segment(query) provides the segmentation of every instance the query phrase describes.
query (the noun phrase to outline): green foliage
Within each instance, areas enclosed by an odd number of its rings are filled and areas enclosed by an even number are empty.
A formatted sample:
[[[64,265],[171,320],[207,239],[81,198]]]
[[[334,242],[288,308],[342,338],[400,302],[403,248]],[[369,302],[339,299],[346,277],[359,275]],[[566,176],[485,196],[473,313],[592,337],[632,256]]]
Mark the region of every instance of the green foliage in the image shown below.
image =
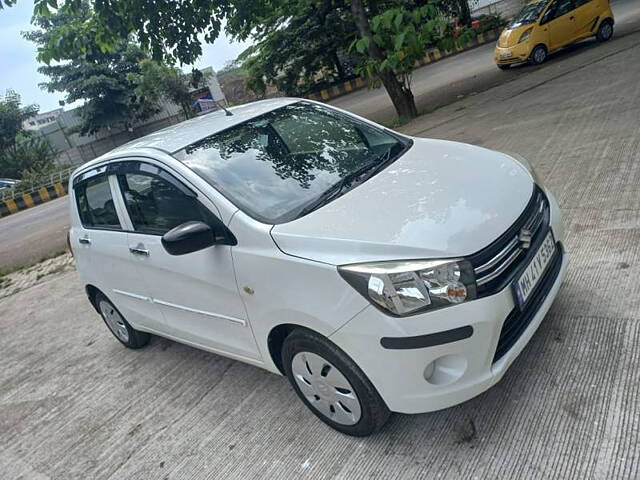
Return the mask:
[[[353,74],[353,70],[343,53],[356,34],[350,14],[344,3],[331,0],[299,0],[287,2],[287,9],[276,8],[271,12],[265,12],[257,18],[262,22],[259,26],[255,20],[242,22],[237,19],[229,25],[229,29],[240,37],[250,32],[256,43],[239,57],[243,69],[247,74],[247,86],[258,93],[264,93],[267,83],[290,95],[297,95],[307,91],[313,85],[321,81],[330,82]]]
[[[155,102],[164,99],[180,106],[186,118],[193,117],[195,113],[192,107],[193,99],[190,92],[192,88],[199,88],[205,85],[207,78],[201,71],[194,69],[191,75],[184,74],[181,70],[150,59],[143,59],[139,65],[139,73],[130,73],[127,79],[135,85],[135,93],[138,98],[146,101]]]
[[[201,44],[203,40],[212,44],[219,34],[222,19],[231,8],[231,4],[227,1],[211,0],[199,0],[195,2],[168,0],[119,0],[91,2],[92,16],[83,20],[78,14],[87,0],[34,0],[34,17],[47,18],[56,15],[64,15],[70,18],[69,22],[54,32],[39,49],[39,60],[48,63],[52,61],[62,61],[80,54],[91,56],[115,51],[118,47],[119,43],[135,35],[137,43],[146,51],[150,51],[154,59],[179,60],[188,64],[193,63],[202,53]]]
[[[10,7],[16,4],[17,2],[17,0],[4,0],[0,1],[0,9],[1,11],[4,7],[5,6]]]
[[[41,85],[49,91],[66,93],[65,102],[69,104],[78,101],[85,101],[81,109],[81,124],[78,130],[82,135],[94,134],[104,129],[119,128],[131,129],[136,122],[143,121],[159,111],[158,105],[136,96],[134,83],[129,80],[129,75],[139,73],[141,61],[149,57],[139,46],[125,38],[104,49],[99,34],[92,42],[80,44],[78,49],[68,53],[67,56],[56,55],[60,63],[41,66],[37,71],[49,77],[49,81],[45,82]],[[36,43],[40,49],[45,49],[49,43],[74,30],[80,43],[85,26],[93,21],[93,15],[87,0],[77,1],[77,9],[73,11],[62,9],[54,14],[43,8],[42,4],[36,3],[36,15],[33,20],[38,29],[22,34],[25,38]]]
[[[242,66],[242,62],[238,59],[227,61],[224,67],[217,71],[217,75],[218,79],[226,75],[246,75],[246,72]]]
[[[457,45],[469,42],[474,34],[470,29],[463,29],[457,39],[453,38],[448,30],[449,22],[435,2],[429,2],[419,8],[410,9],[402,7],[390,8],[370,20],[372,39],[384,54],[382,60],[369,57],[361,64],[360,73],[371,79],[375,84],[380,73],[386,70],[393,71],[398,77],[406,89],[410,89],[412,71],[416,68],[428,49],[437,46],[445,50],[451,50]],[[360,38],[352,44],[352,48],[361,54],[367,50],[369,38]]]
[[[14,148],[0,152],[0,175],[6,177],[24,180],[30,178],[42,176],[54,168],[57,155],[52,151],[51,147],[44,137],[33,135],[29,135],[17,143]]]
[[[4,97],[0,97],[0,152],[14,148],[20,136],[27,135],[23,127],[23,122],[38,113],[39,106],[33,105],[21,106],[21,96],[12,90],[7,90]]]
[[[506,21],[498,14],[494,15],[480,15],[477,19],[479,22],[479,26],[475,29],[476,33],[483,33],[495,29],[499,28],[505,25]]]
[[[0,177],[21,178],[25,171],[31,170],[36,171],[48,168],[53,165],[56,155],[52,152],[48,143],[43,138],[38,137],[23,129],[23,122],[37,113],[38,109],[36,105],[22,106],[20,95],[9,89],[0,100]]]
[[[14,188],[14,193],[27,193],[32,192],[39,188],[44,184],[48,183],[53,175],[59,172],[64,172],[68,174],[71,165],[67,164],[57,164],[52,161],[49,163],[43,163],[39,165],[28,168],[22,171],[20,176],[20,180]],[[43,151],[39,154],[41,155],[48,153],[51,157],[51,151],[47,144],[47,152]]]

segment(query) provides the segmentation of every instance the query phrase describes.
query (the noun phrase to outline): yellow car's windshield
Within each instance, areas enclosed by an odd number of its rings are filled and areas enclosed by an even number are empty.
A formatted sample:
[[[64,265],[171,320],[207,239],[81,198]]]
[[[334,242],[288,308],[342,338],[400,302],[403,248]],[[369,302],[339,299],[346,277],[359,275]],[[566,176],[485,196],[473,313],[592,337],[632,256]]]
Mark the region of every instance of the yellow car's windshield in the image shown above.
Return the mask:
[[[508,26],[509,29],[514,29],[526,25],[534,23],[538,18],[547,3],[546,1],[540,1],[536,2],[530,3],[523,8],[518,15],[516,15]]]

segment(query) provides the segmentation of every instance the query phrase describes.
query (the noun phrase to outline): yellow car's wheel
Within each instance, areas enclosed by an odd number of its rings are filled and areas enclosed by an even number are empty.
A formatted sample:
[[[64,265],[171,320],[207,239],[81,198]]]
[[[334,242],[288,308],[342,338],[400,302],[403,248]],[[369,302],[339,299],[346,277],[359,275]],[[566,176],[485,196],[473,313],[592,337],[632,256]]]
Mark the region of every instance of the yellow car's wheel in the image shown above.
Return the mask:
[[[597,32],[596,37],[599,42],[603,42],[607,41],[612,37],[613,33],[613,23],[610,19],[606,19],[600,25]]]
[[[537,65],[541,64],[546,60],[547,56],[547,49],[545,45],[541,44],[535,47],[532,51],[529,58],[529,62],[533,65]]]

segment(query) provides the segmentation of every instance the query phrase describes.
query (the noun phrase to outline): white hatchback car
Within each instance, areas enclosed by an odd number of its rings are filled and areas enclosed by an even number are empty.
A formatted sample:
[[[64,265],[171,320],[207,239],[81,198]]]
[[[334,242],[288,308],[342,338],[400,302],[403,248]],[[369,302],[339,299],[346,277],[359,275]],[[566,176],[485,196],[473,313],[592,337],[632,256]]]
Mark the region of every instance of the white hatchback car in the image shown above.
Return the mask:
[[[531,338],[558,292],[567,263],[559,205],[523,159],[460,143],[407,137],[335,108],[296,98],[257,102],[183,122],[130,143],[78,168],[70,179],[72,225],[69,240],[87,296],[116,338],[129,348],[143,347],[152,333],[286,375],[303,402],[323,421],[347,435],[368,435],[381,427],[392,412],[417,413],[442,409],[470,399],[496,383]]]

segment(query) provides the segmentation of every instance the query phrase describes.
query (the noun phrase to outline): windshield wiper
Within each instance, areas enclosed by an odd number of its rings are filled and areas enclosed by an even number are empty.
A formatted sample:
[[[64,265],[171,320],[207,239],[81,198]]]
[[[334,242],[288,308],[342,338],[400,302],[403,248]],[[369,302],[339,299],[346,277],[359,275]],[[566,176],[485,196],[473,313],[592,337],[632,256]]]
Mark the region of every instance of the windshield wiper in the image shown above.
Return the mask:
[[[301,217],[322,206],[327,204],[333,199],[339,196],[345,186],[353,183],[366,173],[369,173],[359,183],[363,182],[370,178],[388,165],[393,147],[387,150],[360,168],[348,174],[335,184],[321,194],[298,213],[297,218]]]

